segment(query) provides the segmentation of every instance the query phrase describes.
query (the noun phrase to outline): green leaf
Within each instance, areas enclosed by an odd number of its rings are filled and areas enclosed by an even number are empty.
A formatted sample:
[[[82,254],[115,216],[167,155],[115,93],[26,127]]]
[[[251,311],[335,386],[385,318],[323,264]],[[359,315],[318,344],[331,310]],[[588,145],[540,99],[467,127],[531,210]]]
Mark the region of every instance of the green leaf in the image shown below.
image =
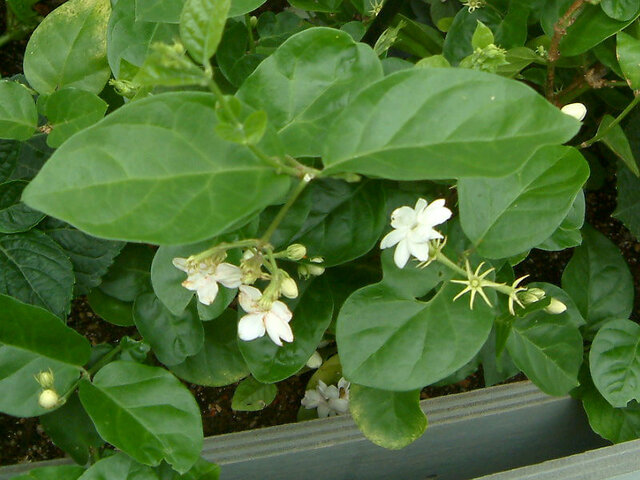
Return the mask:
[[[90,448],[98,449],[105,443],[97,433],[91,420],[80,403],[78,395],[72,394],[63,406],[56,410],[40,417],[39,421],[47,435],[53,443],[71,456],[79,465],[86,465],[90,457]]]
[[[48,217],[40,224],[39,229],[60,245],[72,263],[76,282],[74,288],[74,296],[85,295],[92,289],[100,284],[104,275],[124,246],[123,242],[116,242],[97,238],[86,234],[61,221]]]
[[[164,86],[176,87],[178,86],[201,85],[206,85],[207,79],[205,72],[188,57],[182,45],[169,45],[162,43],[154,43],[151,47],[151,52],[147,57],[132,81],[133,84],[147,87]]]
[[[26,474],[12,477],[12,480],[77,480],[85,471],[84,467],[73,465],[59,465],[57,466],[52,466],[35,468],[27,473]]]
[[[255,10],[264,4],[267,0],[231,0],[231,6],[227,17],[235,17],[249,13]]]
[[[123,453],[116,453],[116,454],[100,460],[91,466],[78,480],[158,480],[158,477],[150,467],[141,464]]]
[[[235,87],[240,87],[244,81],[254,70],[258,66],[265,56],[261,54],[249,53],[249,41],[247,28],[244,22],[236,21],[229,19],[216,54],[216,62],[221,72],[228,81]]]
[[[260,383],[252,377],[249,377],[240,382],[235,391],[232,400],[231,408],[235,411],[258,411],[263,409],[267,406],[272,403],[275,398],[278,391],[277,387],[272,384],[268,384]]]
[[[582,400],[584,409],[587,414],[591,428],[600,436],[614,443],[618,443],[637,439],[640,435],[640,405],[636,402],[632,402],[627,408],[614,408],[605,400],[595,388],[591,387],[583,396]]]
[[[155,469],[160,480],[219,480],[220,476],[220,467],[201,458],[200,458],[192,468],[183,475],[176,473],[168,464],[163,463]]]
[[[156,466],[164,459],[178,471],[183,474],[198,460],[203,440],[201,416],[197,403],[189,391],[172,375],[164,369],[128,362],[116,361],[105,366],[94,376],[93,383],[82,381],[80,387],[80,399],[103,439],[141,463]]]
[[[574,254],[564,270],[562,277],[562,287],[573,299],[587,323],[587,336],[592,336],[600,326],[602,321],[611,318],[628,318],[633,308],[634,287],[632,278],[626,263],[617,247],[604,236],[592,228],[588,227],[583,229],[583,244],[574,250]]]
[[[580,189],[567,215],[562,221],[560,225],[552,235],[542,243],[535,247],[539,249],[549,251],[559,251],[580,245],[582,242],[582,237],[580,230],[584,224],[585,210],[586,209],[584,192]]]
[[[333,302],[322,277],[318,277],[305,287],[299,286],[302,292],[296,305],[292,308],[293,316],[290,325],[294,335],[294,342],[286,343],[281,347],[276,346],[267,335],[252,341],[246,342],[238,339],[239,348],[253,376],[259,381],[265,383],[275,383],[291,376],[303,367],[316,349],[331,321],[333,310]],[[240,310],[240,316],[245,314]]]
[[[559,287],[553,284],[542,282],[533,282],[526,285],[530,288],[539,288],[545,291],[546,297],[553,297],[565,304],[567,308],[566,311],[561,314],[555,315],[555,317],[576,328],[586,325],[586,321],[582,316],[575,303],[568,293]]]
[[[189,357],[181,364],[170,366],[171,370],[179,377],[192,383],[207,386],[224,386],[232,384],[248,375],[249,371],[237,345],[237,313],[233,310],[227,310],[221,316],[204,324],[205,339],[204,346],[196,355]]]
[[[471,42],[474,49],[482,49],[486,47],[491,44],[494,44],[495,39],[491,29],[484,24],[478,20],[476,29],[473,34]]]
[[[154,253],[152,249],[144,245],[129,244],[125,246],[109,269],[108,273],[104,277],[99,287],[102,292],[124,302],[132,302],[141,294],[152,290],[150,279],[150,269]]]
[[[420,390],[401,392],[387,391],[351,384],[350,391],[349,406],[350,412],[355,422],[368,439],[377,445],[394,450],[403,448],[419,438],[424,432],[427,426],[427,419],[420,406]]]
[[[107,35],[107,56],[110,67],[115,77],[129,79],[126,70],[120,66],[128,64],[138,67],[142,66],[152,44],[159,42],[170,43],[178,36],[178,26],[174,24],[142,21],[136,21],[134,0],[123,0],[116,2],[109,20]]]
[[[577,132],[580,123],[561,112],[528,87],[518,82],[481,72],[462,69],[441,69],[419,68],[395,73],[366,88],[347,106],[333,124],[327,139],[324,160],[326,173],[353,172],[397,180],[443,179],[480,176],[489,177],[506,175],[518,169],[526,158],[541,146],[566,142]]]
[[[25,191],[23,199],[29,205],[70,223],[93,235],[109,238],[164,244],[184,244],[205,239],[231,228],[241,218],[248,218],[283,196],[289,188],[289,177],[279,174],[252,154],[246,147],[226,142],[210,133],[217,123],[213,95],[193,92],[179,92],[162,94],[127,104],[95,125],[77,134],[58,149]],[[277,151],[274,137],[270,134],[263,139],[264,150],[270,155]]]
[[[486,340],[490,332],[494,316],[486,304],[478,302],[471,311],[466,300],[451,302],[459,289],[457,285],[446,283],[430,301],[424,302],[403,297],[383,283],[363,288],[351,295],[342,308],[337,321],[337,340],[345,375],[349,380],[375,388],[398,391],[412,390],[437,382],[459,369],[475,356]]]
[[[33,376],[49,369],[54,373],[54,388],[59,392],[65,392],[80,375],[80,367],[89,360],[90,346],[87,340],[46,310],[26,304],[6,295],[0,295],[0,411],[10,415],[23,417],[42,415],[48,411],[38,405],[38,398],[42,389]]]
[[[294,7],[305,11],[324,12],[329,13],[338,11],[341,4],[343,0],[290,0],[289,3]]]
[[[617,55],[619,63],[625,78],[632,89],[636,90],[640,89],[640,40],[624,32],[619,32],[617,36]]]
[[[563,315],[551,315],[541,311],[536,311],[526,316],[517,318],[514,323],[506,345],[508,351],[516,366],[525,373],[530,380],[544,392],[550,395],[565,395],[573,388],[579,385],[577,377],[583,358],[583,341],[577,326],[569,324]]]
[[[201,321],[200,321],[195,303],[180,315],[173,315],[160,301],[153,293],[146,293],[137,297],[134,303],[133,314],[135,323],[145,342],[151,345],[153,351],[160,362],[166,365],[175,365],[184,361],[188,356],[196,354],[203,347],[204,333]]]
[[[39,223],[44,218],[44,214],[32,209],[20,201],[21,195],[28,182],[20,180],[0,183],[0,233],[14,233],[23,232],[29,230]]]
[[[59,317],[63,318],[69,313],[74,281],[72,264],[59,246],[43,233],[36,231],[30,231],[22,233],[9,235],[0,235],[0,294],[8,294],[26,303],[44,307]]]
[[[278,131],[289,154],[293,156],[321,156],[328,128],[336,114],[343,110],[360,90],[382,77],[381,63],[371,48],[365,44],[357,43],[345,32],[330,28],[313,28],[292,36],[256,68],[237,92],[237,97],[256,109],[266,111],[270,121]]]
[[[54,150],[46,145],[46,134],[40,134],[34,136],[25,142],[16,142],[17,156],[15,167],[10,178],[16,180],[31,180],[38,172],[47,159],[51,156]]]
[[[580,14],[572,25],[567,29],[567,33],[562,39],[560,43],[560,52],[563,57],[569,57],[581,54],[589,50],[593,47],[627,27],[630,24],[640,15],[640,6],[635,2],[635,9],[631,17],[624,21],[620,21],[609,17],[599,5],[595,5],[585,4]]]
[[[0,140],[0,182],[5,182],[10,177],[17,165],[23,143],[18,141],[4,140]]]
[[[502,19],[500,14],[494,8],[485,8],[477,9],[473,12],[469,12],[467,8],[460,8],[456,13],[451,24],[448,29],[443,46],[443,54],[448,61],[456,65],[464,58],[473,54],[472,39],[477,27],[479,21],[492,30],[497,32]],[[500,39],[496,41],[500,46],[504,46]]]
[[[614,407],[626,407],[631,400],[640,400],[640,326],[630,320],[620,319],[609,321],[601,327],[593,340],[589,356],[590,369],[594,384],[605,399]]]
[[[122,326],[130,326],[134,325],[133,312],[133,302],[124,302],[108,295],[104,293],[99,289],[94,289],[87,295],[87,300],[93,311],[104,320],[115,325]]]
[[[179,23],[179,19],[185,0],[135,0],[135,21],[144,22]]]
[[[94,93],[100,93],[110,76],[106,55],[106,34],[111,8],[109,0],[71,0],[56,9],[43,20],[33,33],[26,47],[24,63],[24,73],[30,85],[41,94],[49,94],[63,87],[74,87]]]
[[[38,0],[7,0],[6,4],[8,8],[19,22],[27,26],[35,26],[38,22],[38,16],[33,7],[34,4],[38,3]]]
[[[47,144],[56,149],[67,139],[77,132],[92,125],[103,118],[108,106],[106,102],[94,94],[77,88],[68,87],[51,94],[46,101],[45,112],[52,129],[47,138]]]
[[[231,4],[231,0],[186,0],[180,16],[180,36],[190,54],[202,65],[208,66],[208,61],[215,53],[220,42]]]
[[[634,18],[638,9],[638,3],[634,0],[603,0],[600,4],[605,14],[614,19],[621,21],[626,21]]]
[[[540,149],[513,174],[499,178],[462,178],[458,183],[461,222],[464,232],[475,245],[482,256],[489,258],[505,258],[519,254],[534,247],[552,235],[569,212],[576,197],[589,175],[589,165],[575,148],[555,146]]]
[[[33,134],[38,125],[38,116],[34,100],[28,90],[21,84],[14,82],[3,80],[0,83],[0,138],[7,139],[26,140],[30,138]]]
[[[625,225],[637,239],[640,239],[640,179],[627,168],[622,166],[620,161],[617,168],[617,206],[612,216],[622,221]]]
[[[608,129],[601,141],[615,153],[636,176],[640,176],[640,172],[630,145],[625,133],[620,125],[618,124],[613,127],[609,126],[616,120],[610,115],[605,115],[602,119],[598,129],[598,134]]]

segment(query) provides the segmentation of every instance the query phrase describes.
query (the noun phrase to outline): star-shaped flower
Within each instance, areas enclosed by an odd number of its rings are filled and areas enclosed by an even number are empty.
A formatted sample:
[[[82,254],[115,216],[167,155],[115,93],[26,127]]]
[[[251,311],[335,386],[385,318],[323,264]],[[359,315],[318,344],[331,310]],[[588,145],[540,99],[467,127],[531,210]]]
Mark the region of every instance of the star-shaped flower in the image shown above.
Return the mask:
[[[429,260],[429,241],[443,238],[442,234],[432,227],[443,223],[451,217],[452,211],[445,207],[445,199],[437,199],[429,204],[426,200],[421,198],[417,202],[414,208],[403,206],[393,211],[391,217],[391,225],[394,229],[382,239],[380,247],[384,249],[397,245],[394,255],[394,261],[399,268],[403,268],[412,255],[423,263]]]
[[[451,280],[452,283],[462,284],[467,286],[452,299],[456,300],[466,293],[470,291],[470,309],[473,309],[474,300],[477,292],[481,296],[488,306],[492,307],[492,305],[485,293],[483,289],[485,285],[485,277],[495,270],[491,268],[480,274],[484,262],[480,263],[475,272],[472,272],[468,261],[467,259],[465,267],[467,274],[467,280]]]
[[[295,339],[289,323],[292,318],[292,314],[286,304],[278,300],[272,302],[268,308],[261,304],[262,293],[256,288],[251,286],[241,285],[238,300],[240,305],[247,314],[242,317],[238,324],[238,334],[240,339],[246,341],[250,341],[263,336],[267,333],[272,341],[279,346],[283,345],[282,341],[291,342]]]
[[[198,299],[202,304],[207,305],[212,304],[216,297],[219,289],[218,284],[219,283],[228,288],[238,288],[241,284],[242,272],[240,268],[234,265],[227,263],[214,263],[205,261],[199,262],[193,262],[185,258],[175,257],[172,262],[175,267],[187,273],[187,279],[182,282],[182,286],[192,291],[196,291]]]

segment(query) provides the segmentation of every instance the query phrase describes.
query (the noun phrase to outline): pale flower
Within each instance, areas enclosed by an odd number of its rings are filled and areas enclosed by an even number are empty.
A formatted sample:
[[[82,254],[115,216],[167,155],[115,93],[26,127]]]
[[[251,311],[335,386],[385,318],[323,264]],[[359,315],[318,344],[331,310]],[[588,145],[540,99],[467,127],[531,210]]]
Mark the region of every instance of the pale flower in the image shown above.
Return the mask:
[[[321,379],[315,389],[306,391],[301,403],[306,409],[316,408],[318,417],[325,417],[338,415],[347,413],[349,410],[349,391],[350,383],[341,377],[337,387],[334,385],[327,386]]]
[[[187,278],[181,285],[191,291],[196,291],[198,299],[203,305],[211,305],[214,301],[219,290],[218,283],[228,288],[238,288],[241,284],[242,272],[240,268],[234,265],[227,263],[216,264],[205,262],[193,263],[184,258],[177,257],[173,259],[173,265],[177,268],[187,273]]]
[[[292,342],[294,338],[289,322],[292,318],[292,314],[287,305],[281,301],[277,300],[271,303],[270,307],[266,308],[259,302],[262,296],[260,290],[251,286],[241,285],[238,300],[240,305],[247,314],[242,317],[238,324],[238,334],[240,339],[244,341],[250,341],[263,336],[267,333],[273,342],[279,346],[283,346],[282,341],[288,342]]]
[[[581,103],[573,103],[565,105],[561,108],[561,112],[574,118],[578,120],[578,121],[582,121],[585,117],[587,113],[587,109],[585,105]]]
[[[429,241],[443,238],[442,234],[432,228],[443,223],[451,217],[452,211],[445,207],[445,199],[437,199],[430,203],[420,198],[413,209],[407,206],[399,207],[391,213],[391,225],[394,229],[382,239],[380,247],[384,249],[397,245],[394,255],[394,260],[398,268],[403,268],[412,255],[422,262],[429,260]]]

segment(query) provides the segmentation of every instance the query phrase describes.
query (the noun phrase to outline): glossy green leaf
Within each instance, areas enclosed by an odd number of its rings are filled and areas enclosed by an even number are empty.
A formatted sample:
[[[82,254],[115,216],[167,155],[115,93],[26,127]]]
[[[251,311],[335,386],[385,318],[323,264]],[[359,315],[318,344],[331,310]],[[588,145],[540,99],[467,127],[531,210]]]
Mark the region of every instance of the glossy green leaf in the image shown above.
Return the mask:
[[[382,447],[394,450],[403,448],[419,438],[424,432],[427,427],[427,419],[420,406],[420,391],[397,392],[381,390],[352,384],[350,388],[349,409],[354,421],[369,440]]]
[[[602,0],[600,4],[606,15],[614,19],[621,21],[625,21],[634,18],[638,9],[638,3],[634,0]]]
[[[103,277],[123,247],[123,243],[96,238],[86,234],[61,221],[48,217],[39,225],[39,229],[60,245],[71,261],[75,277],[74,296],[84,295],[101,283]]]
[[[160,244],[184,244],[205,239],[231,228],[241,218],[246,218],[281,198],[289,187],[289,177],[279,174],[252,154],[246,147],[226,142],[211,134],[216,122],[213,96],[205,93],[180,92],[163,94],[127,104],[98,123],[75,136],[58,149],[25,191],[23,198],[27,204],[72,224],[91,234],[108,238],[150,242]],[[267,153],[274,153],[273,136],[267,135],[263,141]]]
[[[567,29],[567,33],[562,39],[560,43],[560,52],[562,56],[567,57],[578,55],[583,53],[610,37],[616,34],[625,28],[640,15],[640,6],[636,2],[635,9],[630,18],[624,21],[619,21],[608,16],[599,5],[585,4],[580,14],[572,25]]]
[[[237,316],[235,310],[227,310],[221,316],[204,324],[205,339],[203,348],[195,355],[187,358],[183,363],[171,366],[171,370],[179,377],[192,383],[207,386],[224,386],[232,384],[248,375],[249,371],[237,345]]]
[[[482,367],[482,372],[486,387],[501,383],[519,373],[520,370],[513,362],[507,351],[504,349],[498,354],[496,344],[496,328],[494,328],[485,344],[482,348],[478,356]]]
[[[568,324],[576,328],[586,325],[586,321],[582,316],[578,308],[573,300],[568,293],[556,285],[544,282],[533,282],[526,285],[530,288],[539,288],[545,291],[546,297],[550,297],[555,298],[565,304],[567,308],[566,311],[561,314],[555,315],[555,317]]]
[[[231,0],[186,0],[180,18],[180,36],[190,54],[202,65],[208,65],[208,61],[215,53],[220,42],[231,4]]]
[[[640,435],[640,405],[636,402],[632,402],[627,408],[614,408],[607,402],[593,386],[588,391],[582,398],[583,406],[587,415],[591,427],[597,434],[614,443],[618,443],[637,439]]]
[[[108,106],[106,102],[93,93],[75,88],[65,88],[51,94],[46,101],[45,114],[52,129],[47,138],[47,144],[55,149],[75,133],[99,121],[104,115]]]
[[[634,292],[633,281],[627,265],[620,252],[614,244],[604,236],[592,228],[583,228],[583,244],[574,250],[573,256],[564,270],[562,277],[562,287],[573,299],[587,323],[587,329],[592,335],[599,328],[602,321],[609,318],[627,318],[632,311]]]
[[[101,437],[139,462],[150,465],[158,465],[163,458],[178,471],[184,473],[198,460],[203,440],[201,416],[197,403],[189,391],[172,375],[164,369],[128,362],[116,361],[105,366],[94,376],[93,383],[82,381],[80,387],[80,399]]]
[[[7,139],[26,140],[32,136],[38,125],[38,116],[34,100],[28,90],[21,84],[14,82],[3,80],[0,83],[0,138]]]
[[[142,465],[123,453],[116,453],[116,454],[102,459],[91,466],[78,480],[159,480],[153,469],[146,465]]]
[[[443,54],[448,61],[456,65],[464,58],[473,53],[472,38],[476,30],[479,21],[496,32],[502,19],[500,14],[494,8],[481,8],[471,12],[466,8],[460,8],[455,15],[446,35],[443,48]],[[497,42],[502,46],[502,42]]]
[[[26,474],[12,477],[12,480],[77,480],[85,471],[84,467],[73,465],[59,465],[57,466],[52,466],[35,468],[31,470]]]
[[[10,140],[0,140],[0,182],[5,182],[12,174],[16,167],[23,143],[18,141]]]
[[[216,62],[221,72],[228,81],[235,87],[240,87],[246,78],[251,74],[264,58],[265,55],[249,52],[249,40],[247,28],[244,22],[236,21],[229,19],[216,54]]]
[[[59,392],[64,392],[80,376],[80,367],[89,360],[90,348],[88,341],[46,310],[26,304],[6,295],[0,295],[0,411],[15,416],[25,417],[42,415],[48,411],[38,405],[38,397],[43,388],[34,380],[34,375],[50,369],[54,375],[54,388]]]
[[[605,135],[602,137],[601,141],[615,153],[636,176],[640,176],[640,171],[626,135],[621,126],[618,124],[612,127],[609,126],[616,120],[610,115],[605,115],[602,119],[598,129],[598,134],[606,131]]]
[[[617,36],[617,55],[621,70],[630,87],[634,90],[640,89],[640,40],[624,32],[619,32]]]
[[[136,21],[135,14],[135,0],[122,0],[115,3],[109,21],[107,33],[107,54],[109,65],[115,77],[120,78],[127,77],[125,69],[121,69],[121,63],[133,65],[139,67],[143,64],[151,45],[157,42],[170,43],[178,36],[178,26],[174,24],[142,21]]]
[[[239,348],[253,376],[259,381],[265,383],[274,383],[287,378],[295,373],[303,367],[316,349],[331,321],[333,310],[333,303],[331,297],[328,293],[322,277],[319,277],[303,290],[295,307],[291,308],[293,315],[290,325],[294,335],[294,342],[286,343],[281,347],[275,345],[267,335],[249,342],[238,339]],[[239,316],[245,315],[240,309]]]
[[[363,90],[344,110],[331,127],[323,160],[327,173],[352,172],[398,180],[441,179],[481,176],[487,177],[502,176],[515,171],[540,146],[565,142],[577,132],[579,123],[548,103],[537,93],[520,83],[481,72],[462,69],[440,69],[420,68],[395,73]]]
[[[115,259],[99,286],[100,290],[104,293],[124,302],[133,302],[140,294],[152,291],[150,280],[150,269],[154,253],[152,249],[144,245],[129,244],[125,246],[121,252]]]
[[[540,310],[523,317],[516,318],[511,333],[507,340],[506,347],[515,365],[526,374],[528,378],[538,386],[541,390],[550,395],[565,395],[573,388],[579,385],[577,377],[583,358],[583,340],[577,326],[569,324],[563,315],[550,315]]]
[[[625,166],[619,163],[617,171],[617,206],[612,216],[622,221],[625,225],[637,239],[640,239],[640,179],[636,176]]]
[[[252,377],[249,377],[240,382],[235,391],[232,400],[231,408],[235,411],[258,411],[263,409],[267,406],[272,403],[276,396],[278,390],[276,385],[260,383]]]
[[[490,28],[484,25],[481,21],[477,21],[477,25],[476,29],[473,34],[471,42],[473,49],[479,48],[481,49],[486,47],[491,44],[495,42],[494,36]]]
[[[201,458],[196,463],[189,471],[182,475],[181,475],[176,472],[166,463],[162,463],[160,466],[155,468],[159,480],[219,480],[220,476],[220,467]]]
[[[151,46],[151,51],[147,57],[132,81],[134,84],[146,87],[166,86],[173,87],[196,85],[205,86],[207,82],[207,76],[203,69],[197,65],[188,57],[184,48],[180,45],[169,45],[162,43],[156,43]]]
[[[15,167],[11,175],[11,179],[18,180],[30,180],[36,175],[46,160],[50,157],[53,152],[51,148],[46,145],[46,134],[40,134],[34,136],[25,142],[16,142],[16,160]]]
[[[302,10],[320,12],[325,12],[329,13],[338,11],[341,4],[343,0],[290,0],[289,3],[294,7]]]
[[[108,295],[96,288],[91,291],[87,296],[87,300],[93,311],[104,320],[115,325],[122,326],[130,326],[134,325],[133,312],[133,302],[124,302]]]
[[[458,183],[461,225],[466,235],[476,246],[480,254],[488,258],[506,258],[528,250],[545,240],[560,226],[589,175],[588,164],[575,148],[557,146],[540,149],[513,174],[499,178],[462,178]]]
[[[580,230],[584,223],[586,205],[584,193],[581,189],[576,197],[567,215],[553,234],[542,243],[536,246],[538,249],[550,251],[559,251],[580,245],[582,242],[582,237]]]
[[[146,293],[137,297],[134,303],[133,313],[136,326],[143,338],[151,347],[158,360],[166,365],[175,365],[181,363],[189,356],[197,353],[202,348],[204,340],[204,333],[201,321],[200,321],[195,303],[179,315],[172,314],[153,293]]]
[[[179,19],[185,0],[135,0],[135,17],[136,21],[147,22],[179,23]]]
[[[0,184],[0,233],[14,233],[23,232],[29,230],[40,222],[44,218],[44,214],[29,207],[20,201],[21,195],[28,182],[18,180]]]
[[[352,100],[356,93],[382,76],[380,61],[369,46],[354,42],[348,33],[328,28],[313,28],[292,36],[277,49],[275,53],[261,63],[242,85],[237,94],[239,98],[254,108],[266,111],[270,120],[279,132],[288,153],[294,156],[319,156],[322,152],[328,127],[335,116]]]
[[[255,10],[264,4],[267,0],[231,0],[231,6],[228,15],[230,17],[235,17],[249,13]]]
[[[71,0],[50,13],[35,30],[27,44],[24,62],[24,73],[30,85],[41,94],[49,94],[62,87],[74,87],[97,94],[103,89],[110,75],[106,57],[107,49],[106,37],[107,25],[111,11],[110,0]]]
[[[631,400],[640,400],[640,326],[630,320],[619,319],[609,321],[602,326],[594,338],[589,355],[590,370],[594,384],[605,399],[614,407],[626,407]]]
[[[382,283],[363,288],[351,295],[342,308],[337,321],[337,340],[345,375],[349,380],[375,388],[398,391],[413,390],[436,382],[446,377],[467,363],[480,349],[488,337],[493,322],[493,314],[485,304],[478,302],[471,311],[466,298],[452,303],[453,298],[459,291],[458,285],[447,284],[427,303],[403,297]]]
[[[22,233],[9,235],[0,235],[0,294],[8,294],[26,303],[44,307],[59,317],[63,318],[69,313],[74,281],[73,268],[71,263],[61,247],[43,233],[36,231],[31,231]]]
[[[79,465],[86,465],[90,457],[90,448],[96,449],[102,446],[104,442],[97,433],[91,420],[80,403],[78,395],[74,394],[69,397],[64,405],[51,413],[41,416],[39,420],[47,436],[53,443],[71,456]]]

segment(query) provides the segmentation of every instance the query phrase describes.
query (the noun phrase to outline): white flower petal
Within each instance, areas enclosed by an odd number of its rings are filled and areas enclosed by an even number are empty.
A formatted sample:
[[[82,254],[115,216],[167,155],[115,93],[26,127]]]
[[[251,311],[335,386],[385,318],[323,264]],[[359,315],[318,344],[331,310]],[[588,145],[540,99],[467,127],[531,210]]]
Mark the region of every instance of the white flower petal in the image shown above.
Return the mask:
[[[215,279],[223,285],[228,288],[237,288],[241,285],[242,273],[241,269],[234,265],[227,263],[222,263],[217,266],[215,273]]]
[[[587,113],[587,109],[585,105],[581,103],[571,103],[561,108],[562,112],[577,119],[578,121],[582,121],[585,117]]]
[[[408,240],[404,239],[400,242],[399,242],[394,253],[394,261],[398,268],[402,269],[406,264],[410,256],[410,252],[408,248],[407,241]]]
[[[322,380],[318,380],[318,383],[316,387],[317,391],[325,398],[326,398],[326,391],[328,387],[327,386]]]
[[[330,415],[331,411],[330,407],[325,403],[326,404],[320,404],[317,408],[318,417],[321,418],[327,417]]]
[[[240,292],[238,296],[238,301],[240,305],[244,311],[250,313],[260,312],[262,311],[258,308],[257,301],[261,298],[262,294],[257,288],[251,286],[245,285],[239,286]]]
[[[411,228],[416,220],[416,212],[411,208],[407,206],[403,206],[393,211],[391,215],[391,226],[394,228]]]
[[[342,414],[346,414],[349,410],[349,401],[345,399],[341,398],[335,399],[329,399],[328,404],[331,409],[337,413]]]
[[[278,346],[282,346],[282,339],[286,342],[292,342],[294,338],[293,333],[288,323],[280,318],[271,311],[265,315],[264,322],[267,333],[273,342]]]
[[[445,202],[444,199],[437,199],[427,206],[423,211],[419,212],[417,219],[418,223],[432,227],[443,223],[451,217],[452,213],[450,209],[444,207]]]
[[[187,260],[186,258],[176,257],[177,258],[173,258],[172,262],[175,267],[184,272],[188,272],[189,270],[187,267]]]
[[[428,202],[425,199],[421,198],[417,200],[414,210],[418,216],[422,210],[426,207],[428,206]]]
[[[316,408],[322,403],[326,401],[323,396],[315,390],[307,390],[304,397],[301,401],[301,403],[304,407],[308,409],[312,408]]]
[[[338,388],[334,385],[331,385],[327,387],[325,394],[327,400],[336,399],[340,398],[339,397],[339,392]]]
[[[199,272],[190,273],[186,280],[182,282],[182,286],[188,289],[193,291],[197,290],[208,283],[207,276]]]
[[[272,304],[271,309],[271,313],[275,314],[278,318],[287,323],[292,319],[292,313],[288,307],[284,302],[277,300]]]
[[[338,388],[341,389],[345,390],[348,394],[348,392],[350,386],[350,382],[348,381],[343,377],[341,377],[338,383]]]
[[[241,340],[246,341],[250,341],[265,335],[265,327],[263,319],[264,313],[249,313],[241,318],[238,324],[238,335]]]
[[[382,240],[380,246],[381,249],[384,249],[392,247],[401,241],[406,235],[406,231],[400,230],[395,229],[388,233]]]
[[[198,300],[205,305],[211,305],[214,301],[217,295],[219,288],[217,282],[211,277],[207,277],[208,281],[204,281],[198,286],[197,291]]]

